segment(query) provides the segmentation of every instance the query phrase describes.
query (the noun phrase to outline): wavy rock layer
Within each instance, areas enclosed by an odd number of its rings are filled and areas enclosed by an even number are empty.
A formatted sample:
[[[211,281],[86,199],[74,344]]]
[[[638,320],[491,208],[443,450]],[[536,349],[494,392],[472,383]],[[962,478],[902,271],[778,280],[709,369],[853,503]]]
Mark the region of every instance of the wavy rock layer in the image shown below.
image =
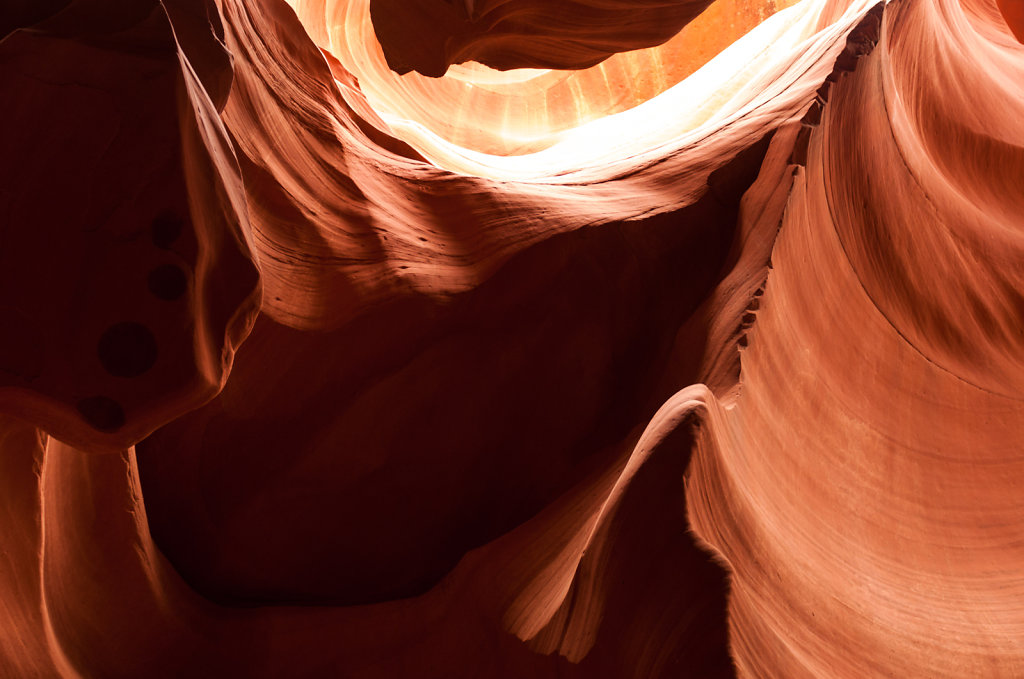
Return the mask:
[[[0,45],[3,148],[0,303],[9,322],[0,335],[0,479],[0,677],[338,677],[1017,676],[1023,671],[1020,561],[1021,315],[1022,45],[1013,38],[1013,14],[985,1],[809,2],[781,12],[746,37],[735,53],[763,55],[751,68],[711,70],[600,126],[606,137],[568,138],[520,159],[491,158],[431,141],[375,114],[359,82],[283,0],[115,4],[82,0],[19,11]],[[727,81],[698,113],[680,105],[717,73]]]
[[[1024,404],[1020,387],[1022,343],[1020,183],[1024,157],[1021,92],[1021,49],[998,25],[993,6],[937,2],[890,5],[878,47],[830,87],[819,125],[813,128],[772,256],[773,265],[742,360],[741,394],[725,408],[712,404],[687,486],[693,527],[721,553],[733,573],[730,605],[733,651],[742,672],[762,676],[1017,676],[1023,671],[1020,522]]]
[[[578,70],[520,69],[501,73],[475,62],[450,67],[441,79],[412,72],[400,76],[391,70],[373,30],[370,0],[289,0],[312,39],[349,73],[335,77],[347,82],[355,75],[358,92],[372,104],[373,111],[389,122],[397,133],[429,156],[432,142],[438,137],[458,147],[462,154],[473,151],[499,155],[527,154],[550,147],[588,123],[640,106],[693,74],[775,13],[794,4],[794,0],[718,0],[664,44],[648,49],[618,52],[590,68]],[[765,52],[791,49],[795,22],[807,13],[790,12],[791,16],[761,41],[761,53],[750,49],[734,58],[738,67],[748,67],[770,59]],[[728,88],[725,77],[719,73],[702,93],[694,93],[677,114],[679,118],[699,116],[702,110],[716,105],[714,92]],[[529,161],[536,172],[551,173],[553,169],[542,162]],[[437,160],[443,167],[459,169],[450,158]],[[818,29],[808,25],[800,41]],[[579,39],[565,45],[592,43]],[[706,99],[706,106],[694,106],[699,99]],[[466,171],[487,174],[476,168]],[[570,56],[562,65],[572,65]]]

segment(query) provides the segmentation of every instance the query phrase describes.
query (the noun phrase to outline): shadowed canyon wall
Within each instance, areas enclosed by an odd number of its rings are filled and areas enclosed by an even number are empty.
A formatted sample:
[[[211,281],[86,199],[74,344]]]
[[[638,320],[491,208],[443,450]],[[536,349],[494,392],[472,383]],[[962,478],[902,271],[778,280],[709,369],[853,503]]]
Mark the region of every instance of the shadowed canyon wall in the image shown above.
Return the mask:
[[[1024,17],[1014,0],[804,0],[796,3],[483,0],[61,0],[0,8],[0,604],[0,677],[652,678],[657,677],[1012,677],[1024,674],[1024,360]]]

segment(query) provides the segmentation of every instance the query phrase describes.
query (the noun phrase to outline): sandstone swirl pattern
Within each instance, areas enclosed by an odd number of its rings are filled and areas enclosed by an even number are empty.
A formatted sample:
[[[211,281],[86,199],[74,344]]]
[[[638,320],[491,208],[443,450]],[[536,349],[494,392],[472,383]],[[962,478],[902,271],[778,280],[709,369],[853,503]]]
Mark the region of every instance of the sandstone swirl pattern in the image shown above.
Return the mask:
[[[627,111],[592,98],[599,116],[543,121],[543,134],[519,146],[502,141],[503,125],[461,119],[433,132],[414,104],[431,85],[402,88],[379,69],[385,54],[343,42],[325,24],[325,3],[239,0],[60,1],[14,5],[0,23],[0,412],[0,677],[714,677],[1020,676],[1024,671],[1024,449],[1024,239],[1024,48],[1016,6],[984,0],[805,1],[780,10],[679,83],[651,86],[661,94]],[[439,3],[468,17],[548,11],[579,18],[574,34],[541,34],[543,63],[523,62],[526,41],[484,28],[452,53],[391,58],[433,75],[469,57],[498,66],[585,67],[612,53],[666,41],[700,9],[684,2]],[[430,92],[445,93],[496,75],[470,70]],[[616,35],[606,14],[626,11],[633,28]],[[457,43],[426,31],[408,46]]]

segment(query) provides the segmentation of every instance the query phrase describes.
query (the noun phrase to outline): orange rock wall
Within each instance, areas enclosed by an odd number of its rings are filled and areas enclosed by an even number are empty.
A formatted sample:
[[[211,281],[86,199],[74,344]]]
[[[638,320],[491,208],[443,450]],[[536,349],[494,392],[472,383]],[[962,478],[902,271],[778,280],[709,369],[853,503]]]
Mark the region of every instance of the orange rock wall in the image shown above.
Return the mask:
[[[1021,591],[1021,281],[1024,51],[1012,3],[942,0],[796,4],[748,36],[782,46],[734,74],[691,124],[641,130],[628,111],[602,128],[621,135],[562,140],[514,162],[433,144],[374,110],[360,83],[283,0],[74,1],[11,11],[0,28],[0,233],[0,677],[715,677],[1018,676],[1023,670]],[[546,65],[581,67],[611,52],[652,43],[574,2],[533,6],[581,18],[567,36],[545,18],[518,38],[480,32],[479,54],[456,50],[425,70],[488,54],[492,66],[520,66],[533,38],[553,46]],[[605,9],[674,34],[693,6],[608,3]],[[678,103],[671,87],[639,109],[650,121],[671,121]],[[515,9],[512,2],[443,7],[482,15]],[[415,16],[390,7],[393,31]]]

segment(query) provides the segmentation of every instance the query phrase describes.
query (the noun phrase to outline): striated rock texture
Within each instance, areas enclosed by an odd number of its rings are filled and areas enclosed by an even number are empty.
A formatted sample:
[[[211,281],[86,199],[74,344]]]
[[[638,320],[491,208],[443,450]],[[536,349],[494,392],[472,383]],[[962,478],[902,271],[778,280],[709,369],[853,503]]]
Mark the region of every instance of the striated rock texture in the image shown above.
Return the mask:
[[[672,87],[671,99],[679,101],[673,113],[663,97],[655,107],[669,119],[657,122],[648,119],[638,127],[656,129],[661,139],[676,136],[665,128],[688,124],[722,104],[715,99],[729,88],[720,73],[688,78],[773,14],[796,3],[792,0],[718,0],[665,43],[651,48],[619,52],[589,68],[575,70],[520,68],[504,73],[474,62],[449,66],[443,78],[427,77],[415,72],[399,75],[390,69],[383,49],[376,39],[369,0],[289,0],[312,40],[343,67],[334,76],[346,84],[355,76],[359,93],[372,106],[373,112],[359,111],[362,117],[386,117],[393,132],[420,148],[438,137],[457,147],[461,156],[473,151],[494,155],[521,155],[544,150],[580,132],[588,123],[637,107]],[[733,49],[736,66],[747,67],[771,59],[770,52],[788,51],[793,45],[787,33],[799,32],[794,25],[810,21],[812,12],[797,12],[761,28],[773,34],[773,39],[743,40],[746,46]],[[553,174],[545,162],[530,161],[534,173]],[[439,164],[450,169],[460,167],[450,157]],[[417,35],[438,24],[420,22]],[[565,49],[578,49],[578,41],[558,43]],[[474,167],[472,174],[487,173],[482,167]],[[690,90],[690,97],[681,97],[681,90]],[[686,87],[672,88],[687,78]],[[398,20],[404,15],[388,14]]]
[[[347,677],[360,678],[948,677],[1024,675],[1024,448],[1024,89],[1020,6],[992,0],[826,0],[776,5],[733,44],[687,71],[656,70],[649,102],[611,107],[607,75],[568,81],[561,106],[591,107],[593,115],[532,118],[536,140],[515,142],[506,103],[432,127],[431,105],[456,111],[448,92],[501,85],[503,102],[515,101],[516,78],[470,68],[408,89],[361,57],[345,4],[273,0],[75,0],[12,4],[0,17],[0,509],[0,677]],[[665,41],[702,8],[688,3],[374,3],[369,8],[390,65],[435,75],[468,58],[500,67],[586,67],[612,53]],[[652,65],[684,45],[645,55]]]

